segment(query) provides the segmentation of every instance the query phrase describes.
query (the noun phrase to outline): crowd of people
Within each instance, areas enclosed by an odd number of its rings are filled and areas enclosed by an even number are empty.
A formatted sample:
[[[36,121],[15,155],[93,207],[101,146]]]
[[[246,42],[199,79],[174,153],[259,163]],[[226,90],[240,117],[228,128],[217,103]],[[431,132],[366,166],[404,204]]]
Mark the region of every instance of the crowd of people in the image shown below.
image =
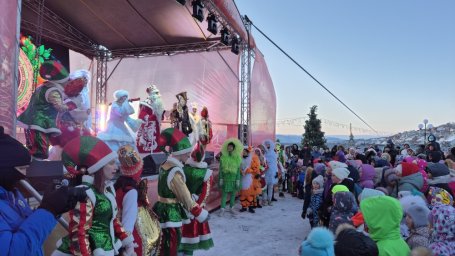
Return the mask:
[[[312,229],[305,241],[301,244],[300,251],[301,255],[381,255],[400,256],[455,255],[455,211],[453,198],[455,191],[455,147],[448,152],[442,152],[435,138],[430,136],[428,145],[413,150],[407,143],[402,148],[393,144],[390,139],[382,151],[375,145],[361,150],[352,147],[347,150],[341,145],[335,146],[330,150],[320,150],[306,146],[301,149],[295,144],[284,149],[286,171],[286,182],[288,192],[295,196],[304,199],[301,217],[309,220]]]

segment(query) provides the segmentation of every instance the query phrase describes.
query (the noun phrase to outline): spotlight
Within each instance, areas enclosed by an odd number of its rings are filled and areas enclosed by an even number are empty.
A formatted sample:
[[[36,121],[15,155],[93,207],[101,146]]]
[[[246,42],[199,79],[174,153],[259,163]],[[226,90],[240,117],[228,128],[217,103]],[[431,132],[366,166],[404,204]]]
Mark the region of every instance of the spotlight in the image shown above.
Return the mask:
[[[238,38],[237,37],[233,37],[232,42],[231,48],[231,52],[232,52],[237,55],[239,54],[240,48],[240,43]]]
[[[228,30],[225,28],[224,28],[220,31],[221,35],[221,43],[223,43],[225,45],[229,45],[230,40],[229,38],[230,34]]]
[[[193,13],[192,16],[198,20],[200,22],[202,22],[204,20],[204,16],[203,11],[204,6],[201,0],[196,0],[192,2],[193,9]]]
[[[207,30],[213,34],[214,35],[216,35],[218,33],[217,20],[214,14],[210,14],[207,18],[208,26]]]
[[[182,5],[185,5],[186,4],[186,0],[178,0],[176,1]]]

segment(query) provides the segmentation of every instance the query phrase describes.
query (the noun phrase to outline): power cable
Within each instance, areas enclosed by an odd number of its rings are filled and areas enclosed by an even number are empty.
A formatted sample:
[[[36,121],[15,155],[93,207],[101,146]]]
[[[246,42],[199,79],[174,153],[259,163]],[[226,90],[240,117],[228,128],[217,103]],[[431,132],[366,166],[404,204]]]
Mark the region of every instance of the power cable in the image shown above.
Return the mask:
[[[361,117],[349,107],[333,93],[304,68],[285,51],[280,47],[271,39],[261,30],[246,16],[245,15],[246,20],[250,22],[253,27],[257,30],[268,40],[278,49],[285,55],[295,64],[309,76],[325,90],[331,95],[339,102],[358,118],[366,125],[377,134],[379,133]]]

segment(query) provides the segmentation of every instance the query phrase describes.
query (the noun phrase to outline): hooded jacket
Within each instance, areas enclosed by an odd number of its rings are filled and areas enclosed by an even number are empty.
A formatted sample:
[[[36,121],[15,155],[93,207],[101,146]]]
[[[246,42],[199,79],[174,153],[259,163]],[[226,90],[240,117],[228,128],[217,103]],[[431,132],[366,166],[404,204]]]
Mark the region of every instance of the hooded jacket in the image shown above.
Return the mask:
[[[360,207],[369,230],[370,237],[376,242],[379,250],[379,256],[408,256],[410,252],[409,246],[406,243],[401,237],[400,230],[400,225],[403,215],[403,211],[399,201],[394,198],[387,196],[380,196],[378,197],[371,197],[362,201]]]
[[[409,236],[406,240],[407,243],[411,249],[411,250],[418,247],[424,247],[428,248],[429,242],[429,235],[430,237],[428,226],[424,226],[411,230]]]
[[[374,167],[368,164],[362,164],[361,167],[360,186],[363,188],[368,188],[373,189],[374,187],[374,180],[376,173]]]
[[[355,203],[355,200],[351,192],[337,192],[334,196],[334,204],[332,210],[332,212],[330,217],[329,228],[332,232],[335,232],[337,228],[340,224],[347,223],[352,225],[351,217],[353,216],[353,207]]]
[[[418,191],[420,191],[422,189],[424,181],[422,175],[418,172],[407,176],[403,177],[399,180],[398,185],[398,190],[401,191],[413,191],[414,189]]]
[[[455,255],[455,208],[449,205],[437,204],[432,210],[430,214],[430,218],[432,219],[433,229],[432,235],[431,235],[429,248],[432,250],[435,256],[444,255]]]

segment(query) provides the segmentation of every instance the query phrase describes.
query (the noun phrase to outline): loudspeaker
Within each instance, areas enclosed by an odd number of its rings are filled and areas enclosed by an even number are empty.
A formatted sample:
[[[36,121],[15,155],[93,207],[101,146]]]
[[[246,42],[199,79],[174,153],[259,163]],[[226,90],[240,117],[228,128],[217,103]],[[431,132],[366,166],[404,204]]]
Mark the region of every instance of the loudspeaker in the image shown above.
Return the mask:
[[[159,173],[159,169],[160,165],[166,161],[167,157],[165,153],[154,153],[143,158],[144,165],[143,166],[143,174],[150,175],[155,175]]]
[[[62,183],[64,171],[62,161],[31,161],[30,165],[26,171],[26,177],[29,182],[37,191],[42,192],[46,191],[50,189],[51,185],[55,188],[59,187]]]

